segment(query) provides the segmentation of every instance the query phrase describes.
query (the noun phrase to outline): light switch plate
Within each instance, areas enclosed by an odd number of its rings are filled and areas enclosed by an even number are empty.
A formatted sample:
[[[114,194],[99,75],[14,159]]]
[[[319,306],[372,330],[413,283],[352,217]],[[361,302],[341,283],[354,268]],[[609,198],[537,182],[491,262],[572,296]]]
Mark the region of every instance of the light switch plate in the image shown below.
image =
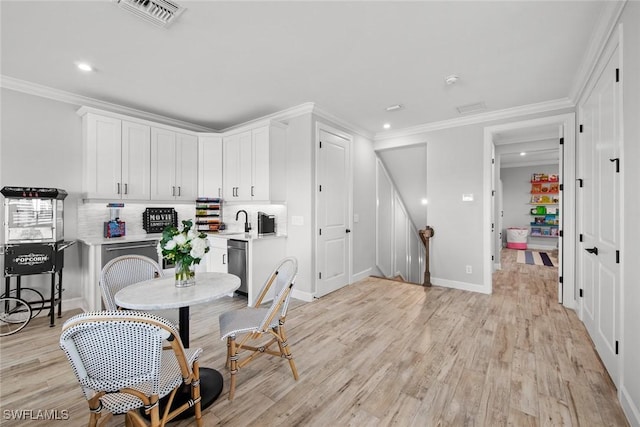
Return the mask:
[[[470,193],[471,194],[463,194],[462,197],[462,201],[469,202],[473,201],[474,199],[474,194]]]

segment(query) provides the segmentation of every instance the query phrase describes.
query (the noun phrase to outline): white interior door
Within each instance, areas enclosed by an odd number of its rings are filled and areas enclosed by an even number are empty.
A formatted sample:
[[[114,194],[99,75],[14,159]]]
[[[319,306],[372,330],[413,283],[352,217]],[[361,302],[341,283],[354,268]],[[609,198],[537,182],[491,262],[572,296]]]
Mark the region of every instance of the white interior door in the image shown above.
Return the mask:
[[[559,225],[558,242],[558,302],[563,305],[563,297],[564,293],[563,284],[560,280],[560,277],[563,277],[563,235],[562,231],[563,227],[563,223],[562,216],[567,208],[564,202],[563,190],[560,190],[558,195],[560,208],[559,213],[556,217]],[[559,182],[564,184],[564,143],[559,145]],[[559,138],[564,142],[564,126],[560,125],[559,128]],[[562,184],[560,188],[565,188]]]
[[[346,138],[324,130],[319,131],[319,145],[317,161],[317,223],[318,227],[317,246],[317,270],[318,274],[316,290],[316,296],[322,296],[349,284],[350,258],[350,202],[350,184],[351,180],[350,163],[350,143]]]
[[[579,229],[583,240],[578,249],[578,282],[582,287],[582,317],[597,350],[614,383],[619,384],[619,362],[617,354],[617,342],[620,331],[620,271],[619,267],[620,223],[619,149],[620,145],[620,87],[615,78],[619,62],[617,47],[600,74],[593,89],[580,109],[582,130],[578,152],[580,178],[584,181],[579,202]]]

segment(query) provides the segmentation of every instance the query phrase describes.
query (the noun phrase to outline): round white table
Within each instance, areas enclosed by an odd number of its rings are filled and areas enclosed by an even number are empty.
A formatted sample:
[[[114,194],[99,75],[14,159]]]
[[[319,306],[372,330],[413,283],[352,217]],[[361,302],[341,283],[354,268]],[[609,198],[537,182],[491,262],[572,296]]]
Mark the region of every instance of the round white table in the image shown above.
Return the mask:
[[[128,286],[117,292],[114,298],[117,305],[130,310],[154,310],[180,308],[179,327],[180,337],[185,347],[189,348],[189,306],[208,302],[226,295],[232,294],[240,285],[240,278],[234,275],[223,273],[205,272],[196,274],[196,281],[195,285],[180,288],[175,286],[175,279],[173,275],[164,276]]]
[[[189,348],[189,306],[197,304],[205,303],[233,293],[240,285],[240,278],[234,275],[223,273],[206,272],[208,273],[196,273],[196,281],[195,285],[180,288],[175,286],[175,277],[170,275],[130,285],[117,292],[114,298],[117,305],[123,308],[142,311],[164,309],[179,308],[179,334],[185,348]],[[203,410],[213,403],[221,393],[223,386],[223,376],[217,371],[210,368],[200,367],[200,376],[201,406]],[[184,392],[177,395],[174,400],[174,406],[179,406],[185,401],[191,398],[189,389],[185,388]],[[182,419],[193,415],[193,409],[184,413],[175,419]]]

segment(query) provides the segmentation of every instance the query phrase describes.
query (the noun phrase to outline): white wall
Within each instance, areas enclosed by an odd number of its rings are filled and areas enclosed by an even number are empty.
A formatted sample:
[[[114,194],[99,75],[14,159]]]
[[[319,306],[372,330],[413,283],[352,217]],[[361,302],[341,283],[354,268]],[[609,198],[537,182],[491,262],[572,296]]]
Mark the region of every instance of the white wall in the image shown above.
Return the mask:
[[[64,203],[64,235],[66,240],[71,240],[77,237],[77,206],[81,202],[82,180],[82,128],[81,119],[76,113],[76,106],[18,92],[2,88],[1,93],[1,142],[2,148],[0,184],[14,186],[55,187],[66,190],[69,194]],[[63,287],[65,291],[62,297],[66,299],[81,296],[78,244],[67,249],[64,254]],[[45,298],[49,295],[50,275],[35,275],[22,278],[22,285],[44,290]],[[4,210],[0,209],[1,220],[0,224],[4,222]]]
[[[287,137],[287,203],[288,221],[287,254],[298,258],[298,274],[293,296],[299,293],[303,293],[296,296],[303,299],[310,299],[315,291],[315,259],[313,255],[314,229],[314,213],[313,209],[315,196],[313,177],[314,152],[313,147],[313,125],[312,116],[308,114],[288,120]],[[291,220],[295,217],[302,220],[302,225],[297,225]]]
[[[372,274],[378,274],[375,264],[375,242],[376,212],[376,189],[374,184],[376,175],[376,155],[373,149],[373,142],[357,134],[354,135],[352,155],[354,168],[353,173],[353,207],[354,221],[352,229],[353,275],[354,281]],[[354,222],[357,216],[358,221]]]
[[[640,82],[640,9],[640,2],[628,1],[624,9],[621,19],[623,26],[623,68],[622,73],[623,95],[623,147],[622,166],[623,170],[624,220],[625,233],[623,247],[621,252],[624,284],[623,307],[623,326],[621,343],[622,365],[622,380],[620,390],[622,405],[632,425],[640,427],[640,334],[637,327],[638,311],[640,307],[640,292],[637,263],[640,258],[640,198],[638,192],[638,184],[640,180]]]
[[[382,150],[378,152],[378,156],[388,170],[393,170],[394,172],[392,179],[404,203],[411,221],[417,229],[423,229],[427,224],[427,207],[421,204],[421,200],[427,196],[426,151],[426,144],[423,143],[410,146],[387,150]]]
[[[503,228],[502,232],[503,240],[506,244],[506,229],[510,227],[528,227],[533,218],[529,213],[532,205],[529,205],[531,197],[531,178],[533,173],[558,174],[559,169],[557,165],[543,165],[539,166],[530,166],[524,167],[502,168],[500,174],[503,185],[503,208],[504,212],[503,221]],[[536,247],[553,248],[557,247],[557,238],[543,238],[529,237],[529,243]]]
[[[483,157],[482,128],[467,126],[437,131],[429,134],[427,146],[428,218],[430,226],[434,228],[434,236],[430,240],[431,253],[430,266],[431,277],[434,284],[488,292],[483,280],[483,272],[486,264],[482,248],[483,232]],[[462,194],[473,194],[474,201],[462,202]],[[466,265],[472,266],[472,274],[466,274]]]

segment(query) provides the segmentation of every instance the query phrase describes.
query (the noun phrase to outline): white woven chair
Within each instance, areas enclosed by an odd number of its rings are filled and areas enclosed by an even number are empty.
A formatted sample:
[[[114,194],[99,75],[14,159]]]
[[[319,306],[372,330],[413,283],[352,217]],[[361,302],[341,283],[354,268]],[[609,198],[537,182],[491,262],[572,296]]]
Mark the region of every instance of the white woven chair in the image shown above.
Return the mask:
[[[158,316],[134,311],[105,311],[79,314],[64,322],[60,339],[60,346],[65,353],[88,401],[90,412],[89,426],[103,425],[115,414],[125,414],[125,425],[130,426],[160,426],[192,407],[198,427],[202,425],[201,415],[198,358],[202,350],[197,348],[184,349],[175,326]],[[177,408],[170,410],[174,397],[183,384],[191,385],[191,398]],[[159,399],[169,395],[161,414]],[[139,412],[141,407],[149,417],[150,425],[146,422]],[[171,343],[171,350],[162,350],[165,339]],[[109,412],[102,418],[104,409]]]
[[[114,298],[116,293],[120,290],[132,284],[163,276],[162,270],[158,263],[149,257],[138,255],[123,255],[109,261],[102,269],[100,281],[100,286],[103,302],[106,310],[114,311],[121,309],[117,305]],[[178,325],[179,313],[177,309],[169,309],[165,310],[157,310],[149,311],[150,313],[164,318]]]
[[[230,383],[229,400],[233,400],[235,392],[237,371],[261,354],[268,354],[287,358],[295,380],[298,380],[298,373],[291,353],[288,346],[284,325],[292,289],[297,275],[297,260],[292,257],[283,259],[270,276],[263,287],[253,307],[248,307],[223,313],[219,317],[221,339],[227,339],[227,354],[226,367],[230,369],[231,379]],[[261,345],[248,345],[250,341],[263,339],[264,334],[272,339]],[[263,300],[267,295],[273,295],[273,301],[269,307],[260,307]],[[245,351],[252,352],[241,360],[238,354]],[[279,346],[278,351],[269,349],[275,342]]]

